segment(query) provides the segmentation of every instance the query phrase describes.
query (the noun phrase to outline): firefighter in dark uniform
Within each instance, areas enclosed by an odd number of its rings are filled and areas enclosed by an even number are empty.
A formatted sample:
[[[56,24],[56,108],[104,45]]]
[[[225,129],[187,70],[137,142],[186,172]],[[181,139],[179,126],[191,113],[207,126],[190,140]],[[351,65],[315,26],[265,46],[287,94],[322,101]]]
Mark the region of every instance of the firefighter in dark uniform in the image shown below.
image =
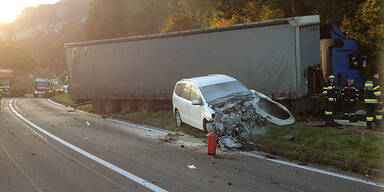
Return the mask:
[[[350,78],[348,80],[348,85],[341,90],[341,97],[344,103],[344,115],[345,119],[349,119],[350,122],[356,122],[357,120],[355,110],[356,112],[356,105],[359,98],[359,90],[353,85],[354,83],[354,79]]]
[[[376,127],[379,127],[381,123],[382,118],[382,114],[381,113],[377,111],[381,105],[381,88],[379,82],[379,75],[377,72],[373,77],[372,79],[369,79],[365,82],[364,87],[364,101],[366,105],[367,114],[366,117],[367,128],[372,130],[373,124],[374,123],[376,123]]]
[[[330,75],[328,79],[328,83],[327,85],[323,87],[323,93],[322,91],[325,101],[325,108],[324,112],[325,118],[325,123],[328,124],[332,124],[333,122],[333,117],[336,105],[337,90],[335,84],[335,77],[334,75]]]

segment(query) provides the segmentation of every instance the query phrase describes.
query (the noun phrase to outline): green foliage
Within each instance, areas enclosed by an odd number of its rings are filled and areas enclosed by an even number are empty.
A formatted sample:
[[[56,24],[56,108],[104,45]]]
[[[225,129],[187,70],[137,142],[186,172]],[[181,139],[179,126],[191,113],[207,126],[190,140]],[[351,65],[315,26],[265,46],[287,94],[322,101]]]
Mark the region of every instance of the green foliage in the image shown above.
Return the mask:
[[[216,12],[215,16],[211,21],[211,25],[214,26],[224,26],[234,24],[242,23],[246,23],[274,19],[283,18],[284,14],[282,10],[280,9],[276,9],[272,10],[268,5],[264,4],[254,1],[248,1],[240,8],[241,7],[236,7],[236,12],[233,13],[229,19],[225,19],[229,16],[227,12],[219,12],[221,11]]]
[[[62,104],[66,106],[71,106],[75,104],[75,102],[71,99],[69,94],[68,93],[64,93],[64,94],[57,95],[51,98],[54,101],[58,103]],[[85,104],[87,105],[83,105],[76,107],[77,109],[82,110],[88,112],[92,112],[92,105],[90,104]]]
[[[191,16],[184,13],[174,13],[169,16],[166,22],[162,28],[159,31],[163,33],[168,32],[182,31],[184,30],[195,29],[200,28],[200,24],[199,26],[198,21],[191,17]]]
[[[380,169],[384,161],[384,137],[382,136],[370,134],[362,135],[359,132],[351,130],[339,130],[331,128],[319,128],[302,125],[296,125],[294,130],[283,127],[272,127],[263,135],[250,136],[250,140],[263,145],[262,150],[274,154],[280,155],[288,158],[305,162],[316,163],[327,165],[332,165],[339,168],[355,171],[363,173],[365,168],[373,168]],[[294,138],[292,141],[282,138],[288,134],[293,134]]]
[[[158,33],[160,28],[161,28],[169,15],[176,12],[177,4],[177,0],[125,0],[124,17],[124,25],[127,36],[136,35],[142,35]]]
[[[213,0],[178,0],[179,10],[190,16],[196,20],[199,25],[203,28],[206,28],[211,27],[211,21],[216,13],[218,4]]]
[[[341,29],[343,30],[347,37],[357,40],[361,48],[362,53],[368,56],[368,66],[371,70],[375,70],[375,66],[378,66],[381,53],[383,53],[382,47],[384,42],[384,7],[383,9],[384,1],[382,0],[368,0],[362,4],[361,4],[357,12],[353,17],[349,17],[345,16],[342,22]]]
[[[94,40],[98,39],[118,37],[124,35],[124,31],[123,22],[124,21],[123,14],[123,2],[120,0],[92,0],[89,7],[87,23],[86,22],[87,27],[86,31],[88,40]]]
[[[36,61],[30,56],[27,54],[25,52],[17,43],[13,42],[4,42],[0,41],[0,68],[5,68],[27,72],[31,72],[37,65]]]

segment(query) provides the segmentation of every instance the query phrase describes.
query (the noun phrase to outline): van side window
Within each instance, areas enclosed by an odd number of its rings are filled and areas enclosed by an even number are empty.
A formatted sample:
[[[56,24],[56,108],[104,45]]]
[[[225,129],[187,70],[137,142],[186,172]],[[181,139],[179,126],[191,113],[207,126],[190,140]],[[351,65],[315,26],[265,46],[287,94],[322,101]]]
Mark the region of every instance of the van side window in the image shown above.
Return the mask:
[[[200,102],[201,103],[202,103],[202,99],[200,94],[198,90],[195,86],[191,86],[191,101],[195,99],[199,100]]]
[[[184,85],[180,94],[182,95],[179,95],[185,99],[190,100],[190,93],[191,85],[187,84],[184,84]]]
[[[176,87],[175,91],[176,95],[181,97],[181,93],[183,88],[185,85],[184,83],[180,83],[176,85]]]

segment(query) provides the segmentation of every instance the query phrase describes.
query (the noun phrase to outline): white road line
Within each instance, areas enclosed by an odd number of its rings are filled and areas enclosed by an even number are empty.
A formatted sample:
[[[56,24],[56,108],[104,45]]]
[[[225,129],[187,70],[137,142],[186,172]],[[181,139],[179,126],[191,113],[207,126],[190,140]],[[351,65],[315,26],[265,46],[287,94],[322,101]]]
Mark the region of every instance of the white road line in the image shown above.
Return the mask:
[[[266,157],[264,156],[249,152],[239,152],[239,153],[257,158],[266,160],[285,165],[303,169],[315,172],[333,176],[344,179],[358,182],[383,188],[384,188],[384,184],[382,183],[365,180],[333,172],[316,168],[313,168],[308,166],[304,166],[289,162],[275,159],[264,158]],[[152,129],[146,127],[133,124],[126,122],[108,118],[106,119],[108,120],[130,126],[137,127],[143,129],[148,129],[152,131],[158,131],[162,132],[160,130]],[[54,102],[49,99],[48,101],[52,103],[63,107],[69,109],[69,108],[61,104]],[[99,116],[89,113],[83,111],[79,111],[90,115],[91,115],[99,117]]]
[[[320,169],[307,166],[300,165],[293,163],[281,160],[275,159],[270,159],[265,157],[265,156],[249,152],[238,152],[240,153],[249,156],[270,161],[281,164],[290,166],[307,170],[315,172],[333,176],[344,179],[362,183],[375,186],[378,187],[384,188],[384,184],[382,183],[374,182],[369,180],[365,180],[358,178],[333,172]]]
[[[43,133],[49,137],[64,145],[81,154],[108,168],[112,170],[141,185],[153,191],[158,192],[167,192],[167,190],[161,188],[135,175],[110,163],[78,147],[73,145],[43,129],[24,117],[19,113],[14,108],[11,103],[16,100],[14,99],[9,103],[9,107],[14,114],[21,119],[39,131]]]
[[[141,125],[136,124],[123,121],[115,119],[109,118],[104,119],[106,120],[117,123],[130,126],[133,127],[146,130],[147,131],[149,131],[160,134],[168,134],[169,132],[161,130],[151,128]],[[72,109],[70,108],[65,106],[59,103],[53,101],[49,99],[48,100],[49,102],[56,105],[60,106],[66,109]],[[76,111],[96,117],[101,118],[102,118],[101,116],[90,113],[80,110],[76,110]]]
[[[16,167],[20,172],[31,184],[35,189],[35,190],[40,191],[37,186],[33,181],[28,175],[20,166],[8,151],[2,143],[0,140],[0,145],[3,150],[11,160]]]

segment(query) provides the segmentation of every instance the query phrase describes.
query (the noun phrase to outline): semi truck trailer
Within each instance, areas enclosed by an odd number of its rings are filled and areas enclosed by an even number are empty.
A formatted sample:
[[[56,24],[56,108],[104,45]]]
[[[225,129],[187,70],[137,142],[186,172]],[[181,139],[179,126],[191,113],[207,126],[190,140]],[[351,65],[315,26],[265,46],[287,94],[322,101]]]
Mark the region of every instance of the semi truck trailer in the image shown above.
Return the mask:
[[[307,102],[309,97],[317,94],[318,84],[324,81],[325,73],[333,73],[331,65],[336,66],[340,64],[333,62],[329,53],[333,47],[342,46],[340,42],[330,38],[324,46],[328,46],[325,59],[320,56],[320,20],[318,15],[312,15],[228,26],[177,32],[100,40],[65,44],[65,49],[70,81],[69,92],[72,99],[80,103],[92,102],[95,109],[106,112],[128,111],[143,110],[141,111],[153,110],[165,106],[171,106],[171,98],[175,83],[181,79],[212,74],[225,74],[233,77],[244,83],[248,87],[264,94],[276,100],[288,101],[294,106],[306,107],[317,106],[319,104],[302,105],[303,102]],[[320,74],[315,70],[317,65],[320,69]]]

